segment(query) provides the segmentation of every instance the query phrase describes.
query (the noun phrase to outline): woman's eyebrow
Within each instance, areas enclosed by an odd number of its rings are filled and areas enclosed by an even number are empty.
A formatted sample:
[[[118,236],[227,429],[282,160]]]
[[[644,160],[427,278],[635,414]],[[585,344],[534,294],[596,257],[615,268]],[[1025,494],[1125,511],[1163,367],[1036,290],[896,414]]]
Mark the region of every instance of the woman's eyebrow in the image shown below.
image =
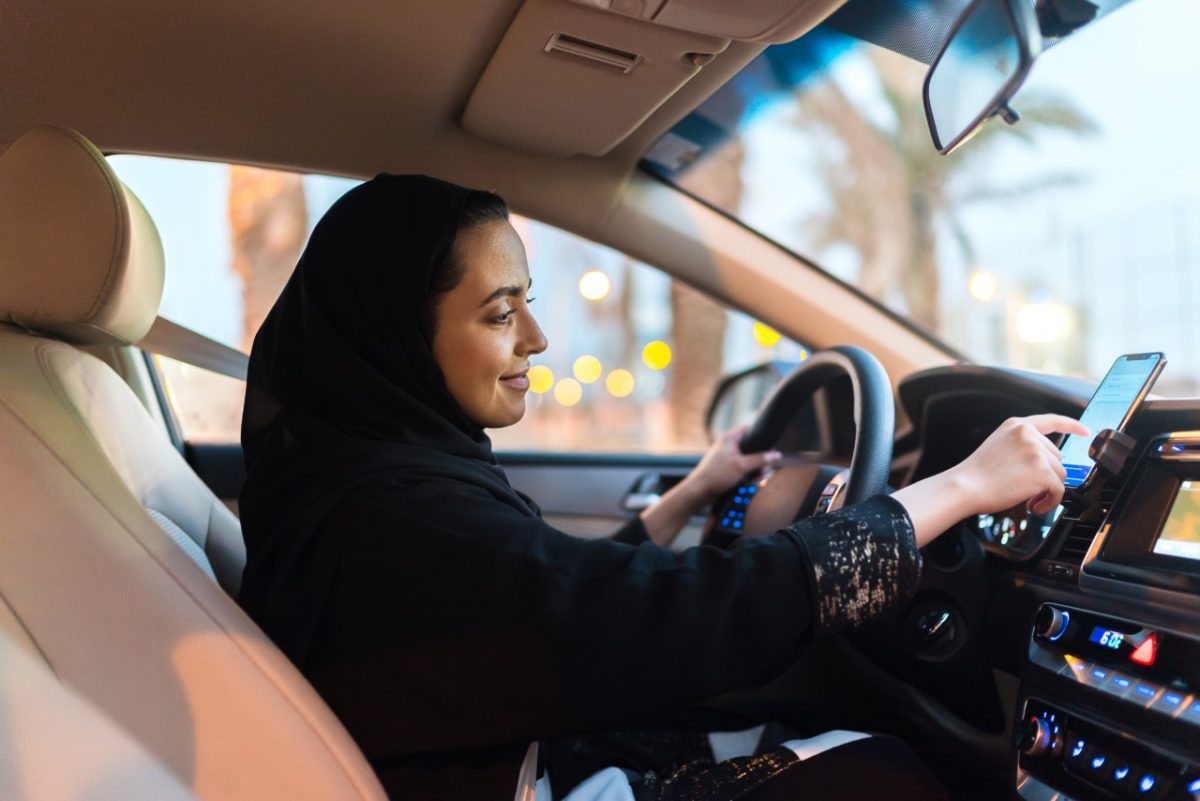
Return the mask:
[[[524,290],[520,287],[516,285],[511,285],[502,287],[496,290],[480,303],[480,307],[485,306],[494,301],[502,297],[516,297],[528,291],[532,284],[532,277]]]

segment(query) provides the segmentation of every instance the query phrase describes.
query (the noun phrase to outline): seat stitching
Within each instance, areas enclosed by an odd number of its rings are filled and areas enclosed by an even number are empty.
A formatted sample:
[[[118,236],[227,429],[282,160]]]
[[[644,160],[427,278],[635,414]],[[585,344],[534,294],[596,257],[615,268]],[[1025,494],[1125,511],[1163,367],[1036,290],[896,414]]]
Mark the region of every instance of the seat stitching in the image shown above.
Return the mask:
[[[350,784],[365,798],[373,797],[348,768],[347,763],[338,755],[333,745],[322,733],[312,717],[298,704],[290,691],[276,680],[269,667],[263,664],[258,657],[244,648],[238,637],[217,619],[212,614],[199,599],[146,544],[142,539],[105,501],[47,441],[29,423],[0,388],[0,402],[14,417],[97,502],[117,525],[121,527],[163,571],[167,576],[195,605],[203,615],[220,631],[225,634],[236,649],[258,670],[260,674],[289,704],[298,717],[307,724],[314,735],[324,745],[334,762],[341,768]]]

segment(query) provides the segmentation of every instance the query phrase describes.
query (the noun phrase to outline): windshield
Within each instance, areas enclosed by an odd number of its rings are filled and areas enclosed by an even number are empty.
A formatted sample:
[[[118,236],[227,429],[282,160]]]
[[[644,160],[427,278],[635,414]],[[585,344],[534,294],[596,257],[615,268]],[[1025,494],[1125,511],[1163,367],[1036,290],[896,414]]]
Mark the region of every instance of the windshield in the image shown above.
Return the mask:
[[[1119,353],[1164,351],[1169,364],[1154,390],[1162,395],[1200,395],[1200,148],[1196,148],[1195,80],[1200,77],[1200,51],[1191,41],[1200,18],[1196,0],[1136,0],[1075,33],[1040,57],[1012,105],[1022,119],[1015,127],[991,119],[976,137],[948,157],[936,154],[920,100],[925,64],[822,27],[790,44],[772,47],[647,152],[642,166],[812,261],[977,361],[1099,379]]]

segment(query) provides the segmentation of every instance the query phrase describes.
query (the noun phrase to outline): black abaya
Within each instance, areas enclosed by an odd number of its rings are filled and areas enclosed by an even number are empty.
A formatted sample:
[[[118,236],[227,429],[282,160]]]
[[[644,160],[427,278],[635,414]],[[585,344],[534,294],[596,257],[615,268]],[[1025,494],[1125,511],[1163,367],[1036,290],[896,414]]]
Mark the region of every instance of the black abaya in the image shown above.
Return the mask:
[[[914,588],[920,565],[909,520],[900,504],[885,496],[725,550],[703,546],[676,553],[651,545],[636,521],[612,540],[578,540],[545,524],[533,502],[510,487],[483,431],[466,419],[449,395],[431,353],[427,317],[430,272],[450,249],[465,190],[423,177],[381,176],[349,192],[326,214],[253,345],[243,436],[249,476],[240,500],[249,560],[239,601],[320,691],[370,759],[393,798],[506,799],[512,797],[521,760],[530,740],[652,723],[658,716],[726,690],[762,683],[793,662],[815,634],[845,628],[901,600]]]

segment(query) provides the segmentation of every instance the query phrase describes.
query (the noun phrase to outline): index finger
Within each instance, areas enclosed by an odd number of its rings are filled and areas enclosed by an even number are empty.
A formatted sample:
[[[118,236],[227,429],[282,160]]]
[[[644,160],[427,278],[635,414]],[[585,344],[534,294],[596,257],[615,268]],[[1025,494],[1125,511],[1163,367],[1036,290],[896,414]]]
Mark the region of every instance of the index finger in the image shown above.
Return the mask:
[[[1029,423],[1040,433],[1044,434],[1059,433],[1076,434],[1082,436],[1089,436],[1092,432],[1077,419],[1057,414],[1042,414],[1028,416],[1023,419]]]

